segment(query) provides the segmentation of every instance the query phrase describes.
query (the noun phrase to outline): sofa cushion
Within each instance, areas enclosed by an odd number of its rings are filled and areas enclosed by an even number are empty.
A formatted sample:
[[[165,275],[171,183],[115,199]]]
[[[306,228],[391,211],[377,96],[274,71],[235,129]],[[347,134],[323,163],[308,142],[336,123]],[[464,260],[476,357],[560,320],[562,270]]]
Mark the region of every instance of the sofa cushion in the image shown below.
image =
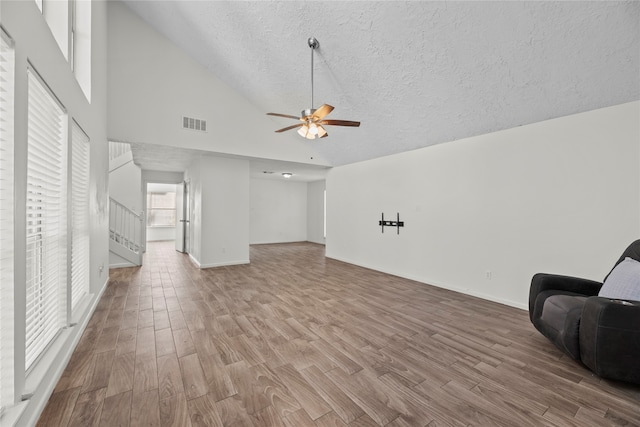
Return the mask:
[[[640,262],[628,257],[627,257],[614,268],[605,281],[599,292],[598,296],[607,298],[616,299],[640,301]]]
[[[545,300],[541,316],[541,320],[551,327],[561,332],[565,327],[565,322],[567,315],[567,313],[574,309],[581,309],[587,297],[577,296],[565,295],[558,294],[549,297]]]
[[[541,316],[540,316],[538,329],[560,349],[571,357],[576,360],[580,360],[579,331],[582,309],[587,297],[575,295],[557,294],[548,297],[544,302]]]

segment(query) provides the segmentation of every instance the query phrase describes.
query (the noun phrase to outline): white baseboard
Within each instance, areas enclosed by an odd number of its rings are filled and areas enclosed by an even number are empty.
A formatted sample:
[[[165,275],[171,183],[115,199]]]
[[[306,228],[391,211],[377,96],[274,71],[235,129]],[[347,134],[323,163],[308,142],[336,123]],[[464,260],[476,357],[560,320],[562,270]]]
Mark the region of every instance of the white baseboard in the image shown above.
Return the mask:
[[[109,267],[110,269],[117,268],[122,268],[135,267],[139,267],[135,265],[130,263],[116,263],[114,264],[110,264]]]
[[[209,268],[226,266],[239,265],[250,264],[250,260],[244,260],[228,261],[219,263],[215,263],[201,264],[196,258],[189,254],[189,257],[191,260],[198,268],[203,269]]]
[[[425,279],[424,277],[419,277],[410,275],[400,272],[381,269],[377,267],[355,262],[337,257],[327,255],[326,257],[365,268],[400,277],[451,291],[480,298],[486,300],[528,311],[528,305],[505,299],[495,297],[495,296],[473,291],[468,289],[464,289],[448,285]]]

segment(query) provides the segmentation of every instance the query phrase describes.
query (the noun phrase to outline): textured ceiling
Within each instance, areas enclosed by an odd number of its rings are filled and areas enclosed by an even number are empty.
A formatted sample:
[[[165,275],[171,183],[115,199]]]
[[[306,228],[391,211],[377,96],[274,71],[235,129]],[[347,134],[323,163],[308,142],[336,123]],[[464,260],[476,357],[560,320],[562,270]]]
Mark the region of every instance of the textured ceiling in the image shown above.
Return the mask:
[[[312,35],[320,41],[315,63],[315,108],[325,102],[335,107],[329,118],[362,121],[361,128],[328,127],[329,138],[317,142],[317,150],[336,166],[640,99],[640,2],[486,2],[260,1],[249,2],[203,1],[124,1],[132,10],[265,113],[276,112],[298,115],[302,109],[310,107],[310,51],[306,40]],[[295,123],[284,118],[272,118],[274,130]]]

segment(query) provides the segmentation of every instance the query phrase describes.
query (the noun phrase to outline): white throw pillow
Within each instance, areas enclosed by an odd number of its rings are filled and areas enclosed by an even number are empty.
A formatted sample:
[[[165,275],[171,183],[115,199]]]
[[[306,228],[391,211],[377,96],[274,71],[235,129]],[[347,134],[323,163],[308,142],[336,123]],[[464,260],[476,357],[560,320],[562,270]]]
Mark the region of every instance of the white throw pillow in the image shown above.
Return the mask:
[[[599,292],[598,296],[607,298],[640,301],[640,262],[628,257],[627,257],[615,267],[605,281]]]

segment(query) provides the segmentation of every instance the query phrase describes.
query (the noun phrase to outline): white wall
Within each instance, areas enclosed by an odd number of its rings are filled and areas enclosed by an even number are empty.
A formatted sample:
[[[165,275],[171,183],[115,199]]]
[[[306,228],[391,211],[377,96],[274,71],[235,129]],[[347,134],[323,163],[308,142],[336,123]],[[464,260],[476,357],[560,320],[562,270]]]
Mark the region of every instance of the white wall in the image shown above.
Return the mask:
[[[67,362],[96,302],[105,288],[108,276],[108,174],[107,113],[107,67],[106,2],[94,2],[92,6],[91,39],[92,50],[91,61],[93,78],[91,104],[86,98],[42,15],[33,1],[1,1],[0,11],[2,25],[14,40],[16,65],[15,76],[15,182],[15,269],[16,331],[24,327],[24,316],[23,309],[25,302],[25,225],[27,133],[27,61],[31,63],[64,106],[70,118],[74,118],[90,138],[90,260],[90,298],[87,311],[79,318],[76,326],[65,329],[58,339],[63,341],[60,352],[46,358],[47,368],[41,377],[30,376],[26,383],[23,374],[16,377],[15,389],[18,397],[23,393],[35,392],[28,402],[21,403],[27,407],[17,425],[33,425]],[[16,372],[25,372],[22,356],[24,352],[24,337],[16,334],[15,348],[18,356]]]
[[[327,256],[523,308],[526,307],[531,276],[537,272],[553,272],[602,280],[627,245],[639,236],[640,201],[639,102],[626,104],[570,116],[332,169],[327,177]],[[391,228],[382,234],[378,223],[382,211],[388,219],[398,212],[405,223],[398,236]],[[486,271],[491,271],[491,279],[486,278]]]
[[[232,159],[209,156],[202,156],[189,166],[184,177],[190,181],[191,201],[191,238],[190,257],[202,268],[249,263],[249,215],[250,195],[249,160]]]
[[[251,179],[250,202],[250,243],[255,244],[293,242],[303,241],[307,240],[307,183],[302,182],[266,179]]]
[[[282,124],[255,107],[139,18],[123,2],[108,2],[109,20],[109,137],[115,140],[158,144],[230,154],[324,165],[328,163],[313,150],[312,143],[300,139],[298,135],[281,135],[273,132]],[[206,120],[209,131],[205,133],[182,129],[182,115]]]
[[[323,179],[322,181],[310,182],[307,187],[307,240],[314,243],[325,244],[324,229],[324,208],[325,201],[324,199],[326,183]]]

